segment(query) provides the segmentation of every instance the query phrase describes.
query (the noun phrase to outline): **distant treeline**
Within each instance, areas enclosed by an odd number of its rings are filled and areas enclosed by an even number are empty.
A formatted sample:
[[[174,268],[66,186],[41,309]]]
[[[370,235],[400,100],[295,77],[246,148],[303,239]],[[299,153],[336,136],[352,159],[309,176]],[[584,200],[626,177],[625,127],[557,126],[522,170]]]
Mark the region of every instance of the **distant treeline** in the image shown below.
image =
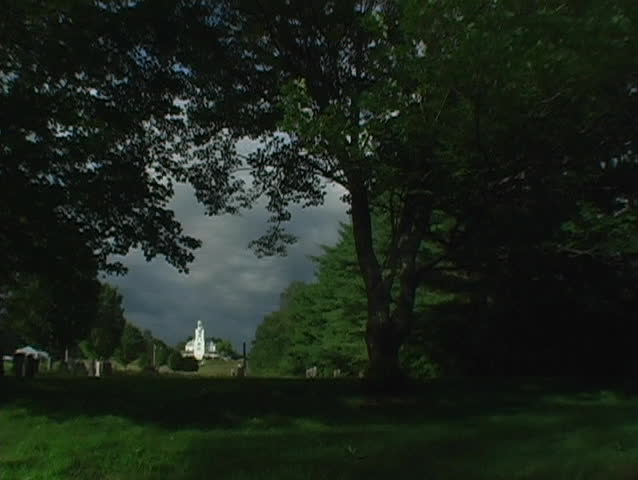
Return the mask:
[[[87,278],[82,278],[82,288],[86,295],[78,298],[67,294],[47,277],[35,275],[23,275],[19,280],[6,287],[2,296],[2,307],[0,311],[0,353],[7,354],[26,344],[48,351],[54,358],[61,359],[67,354],[72,358],[84,358],[100,360],[114,359],[124,367],[134,362],[141,368],[168,366],[174,370],[197,370],[197,361],[182,358],[181,354],[185,341],[174,348],[154,336],[148,328],[143,330],[126,320],[122,303],[123,297],[114,286]],[[239,356],[229,341],[219,338],[214,338],[219,354],[235,358]]]

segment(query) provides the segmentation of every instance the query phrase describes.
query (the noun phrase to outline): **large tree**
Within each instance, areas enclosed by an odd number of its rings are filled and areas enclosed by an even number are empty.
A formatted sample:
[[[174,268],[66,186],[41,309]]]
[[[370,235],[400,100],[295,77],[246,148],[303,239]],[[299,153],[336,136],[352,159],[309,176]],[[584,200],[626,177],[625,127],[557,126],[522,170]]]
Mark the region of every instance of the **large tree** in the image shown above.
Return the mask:
[[[50,259],[49,265],[55,265],[55,270],[37,274],[20,272],[9,285],[4,285],[0,307],[0,329],[12,331],[22,342],[31,343],[58,355],[68,349],[76,346],[78,341],[87,337],[96,315],[100,285],[96,279],[97,267],[94,256],[87,251],[84,245],[76,245],[71,254],[65,258]],[[69,245],[73,247],[72,238],[68,238]]]
[[[243,43],[236,70],[257,82],[247,84],[238,76],[234,91],[250,100],[225,121],[207,122],[219,118],[225,103],[216,101],[217,90],[206,89],[207,62],[189,64],[200,96],[187,106],[202,146],[200,174],[194,186],[212,214],[243,204],[263,193],[268,197],[274,227],[256,245],[261,252],[280,251],[280,244],[292,240],[280,227],[290,216],[288,207],[293,201],[313,205],[322,200],[324,181],[339,183],[347,190],[358,261],[367,296],[367,341],[370,375],[386,379],[399,376],[398,352],[411,331],[417,286],[460,242],[470,243],[487,211],[498,214],[518,213],[495,207],[516,204],[534,212],[539,224],[517,222],[508,233],[507,245],[532,235],[539,242],[545,229],[557,229],[579,209],[574,197],[597,183],[600,162],[631,154],[635,120],[635,44],[630,33],[636,21],[636,8],[629,2],[585,2],[577,6],[556,2],[477,2],[464,0],[418,1],[309,1],[291,8],[289,1],[256,2],[250,0],[233,2],[238,13],[233,19],[233,39]],[[232,149],[222,149],[207,163],[211,145],[235,134],[260,133],[261,148],[246,158],[237,157]],[[391,234],[386,245],[375,244],[371,211],[382,208],[390,218]],[[253,179],[247,194],[235,172],[242,167],[253,169]],[[433,227],[437,211],[455,220],[442,232]],[[441,254],[422,249],[425,241],[439,242]],[[617,193],[598,194],[597,202],[611,202]]]
[[[119,344],[115,351],[115,358],[126,367],[130,363],[146,354],[147,354],[147,344],[143,335],[140,329],[130,323],[126,322],[121,336]]]
[[[102,360],[109,359],[113,354],[120,341],[124,329],[125,323],[124,311],[122,305],[122,295],[118,292],[116,288],[108,284],[102,284],[98,298],[95,320],[91,324],[91,329],[87,338],[83,341],[81,345],[84,351],[94,358]]]
[[[54,233],[69,229],[105,263],[107,256],[140,245],[149,257],[159,253],[183,268],[197,242],[184,236],[165,204],[173,188],[166,175],[190,181],[210,214],[238,211],[265,194],[274,226],[255,245],[260,253],[279,252],[293,238],[282,230],[292,203],[321,204],[326,181],[343,185],[349,203],[358,262],[367,297],[366,339],[371,377],[399,377],[398,352],[412,329],[416,290],[422,278],[462,242],[471,244],[488,213],[499,216],[535,212],[541,224],[520,223],[508,233],[505,253],[524,254],[526,237],[543,239],[542,231],[560,229],[567,219],[594,207],[627,216],[635,206],[630,182],[602,182],[600,162],[620,161],[633,173],[636,98],[633,31],[637,7],[630,1],[549,2],[444,0],[344,1],[312,0],[291,8],[290,0],[200,1],[106,3],[70,2],[9,2],[10,12],[1,25],[13,40],[2,52],[2,110],[3,149],[0,170],[4,210],[0,246],[11,254],[3,275],[30,267],[28,252],[41,251],[46,259],[63,237]],[[375,242],[372,210],[383,209],[390,219],[391,236],[384,246]],[[260,142],[255,154],[237,155],[236,140],[247,136]],[[437,211],[454,220],[442,232],[433,227]],[[576,255],[591,253],[592,245],[561,244]],[[425,242],[439,242],[440,249],[422,249]],[[481,254],[467,248],[464,254],[476,260]],[[33,115],[18,115],[25,104]],[[620,199],[628,209],[614,209]]]
[[[180,270],[185,270],[200,242],[184,234],[168,205],[176,177],[184,178],[183,165],[174,157],[170,139],[185,126],[179,105],[180,93],[187,89],[186,74],[176,59],[176,48],[188,49],[188,41],[179,40],[192,3],[123,2],[7,0],[1,2],[0,97],[0,247],[3,256],[0,262],[0,303],[12,297],[14,312],[19,298],[34,293],[34,305],[25,304],[24,315],[12,316],[21,322],[23,338],[53,349],[66,348],[87,335],[94,313],[98,270],[123,272],[124,268],[114,257],[139,247],[148,259],[159,254]],[[45,312],[33,313],[44,298],[49,304]],[[31,321],[38,317],[47,328],[38,329]]]
[[[0,247],[4,255],[0,267],[0,282],[6,283],[18,272],[54,272],[56,259],[63,258],[72,263],[74,249],[67,239],[74,238],[94,255],[100,268],[123,269],[111,256],[126,254],[130,248],[140,247],[148,258],[160,254],[181,270],[185,269],[199,243],[183,233],[168,205],[173,192],[173,180],[178,166],[167,146],[183,122],[177,102],[185,74],[175,59],[175,47],[188,43],[179,40],[184,10],[177,4],[150,2],[123,3],[119,2],[7,0],[2,2],[0,66],[0,143]]]

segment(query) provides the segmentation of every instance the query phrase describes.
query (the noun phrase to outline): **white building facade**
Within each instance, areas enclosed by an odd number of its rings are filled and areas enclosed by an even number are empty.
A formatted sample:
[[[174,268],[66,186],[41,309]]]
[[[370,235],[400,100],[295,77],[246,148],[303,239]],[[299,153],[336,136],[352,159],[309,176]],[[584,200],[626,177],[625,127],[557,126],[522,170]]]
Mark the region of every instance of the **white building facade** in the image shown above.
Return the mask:
[[[216,358],[218,357],[216,345],[212,340],[206,343],[205,330],[201,321],[197,321],[197,326],[195,330],[195,334],[193,339],[187,342],[182,353],[182,356],[187,357],[193,357],[197,360],[200,361],[206,358]]]

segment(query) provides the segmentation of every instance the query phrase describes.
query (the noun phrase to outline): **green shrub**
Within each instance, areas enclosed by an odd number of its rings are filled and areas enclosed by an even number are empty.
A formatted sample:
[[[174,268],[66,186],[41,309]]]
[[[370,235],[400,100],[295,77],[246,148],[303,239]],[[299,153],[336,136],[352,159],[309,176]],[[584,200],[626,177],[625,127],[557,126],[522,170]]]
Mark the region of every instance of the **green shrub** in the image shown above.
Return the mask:
[[[199,367],[199,363],[198,362],[195,358],[191,357],[184,357],[186,358],[182,358],[181,370],[184,371],[190,372],[194,372],[198,371]]]
[[[198,371],[199,365],[196,359],[189,357],[182,357],[179,352],[173,352],[169,357],[168,361],[168,365],[171,370],[176,371],[182,371],[193,372]]]
[[[171,353],[168,359],[168,365],[171,370],[178,371],[181,369],[182,357],[179,352],[175,352],[177,351]]]

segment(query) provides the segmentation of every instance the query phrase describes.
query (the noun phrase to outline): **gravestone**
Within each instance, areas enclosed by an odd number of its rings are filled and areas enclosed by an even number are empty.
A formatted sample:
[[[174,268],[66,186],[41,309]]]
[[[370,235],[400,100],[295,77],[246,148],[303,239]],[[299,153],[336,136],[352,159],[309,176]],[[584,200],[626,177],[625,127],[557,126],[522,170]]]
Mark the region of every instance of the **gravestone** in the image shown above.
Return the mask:
[[[317,376],[317,368],[318,367],[314,366],[309,368],[306,370],[306,378],[316,378]]]
[[[334,369],[333,372],[333,378],[337,378],[341,376],[341,370],[339,369]]]
[[[111,362],[109,361],[106,361],[102,362],[102,368],[101,372],[102,376],[111,376],[113,373],[113,367]]]
[[[75,375],[83,376],[87,376],[88,372],[86,366],[84,362],[80,360],[75,360],[77,361],[72,361],[71,365],[72,373]]]
[[[88,376],[90,377],[94,376],[95,372],[95,361],[91,360],[87,360],[87,361],[82,362],[86,371]]]
[[[25,355],[21,353],[17,353],[19,354],[14,354],[13,359],[13,367],[14,373],[16,377],[20,378],[24,377],[25,373]]]
[[[99,378],[112,375],[113,370],[111,362],[102,360],[97,360],[94,362],[94,366],[92,374],[95,378]],[[154,372],[156,371],[152,366]]]
[[[25,359],[24,377],[29,378],[33,378],[39,370],[39,360],[36,356],[28,355]]]

